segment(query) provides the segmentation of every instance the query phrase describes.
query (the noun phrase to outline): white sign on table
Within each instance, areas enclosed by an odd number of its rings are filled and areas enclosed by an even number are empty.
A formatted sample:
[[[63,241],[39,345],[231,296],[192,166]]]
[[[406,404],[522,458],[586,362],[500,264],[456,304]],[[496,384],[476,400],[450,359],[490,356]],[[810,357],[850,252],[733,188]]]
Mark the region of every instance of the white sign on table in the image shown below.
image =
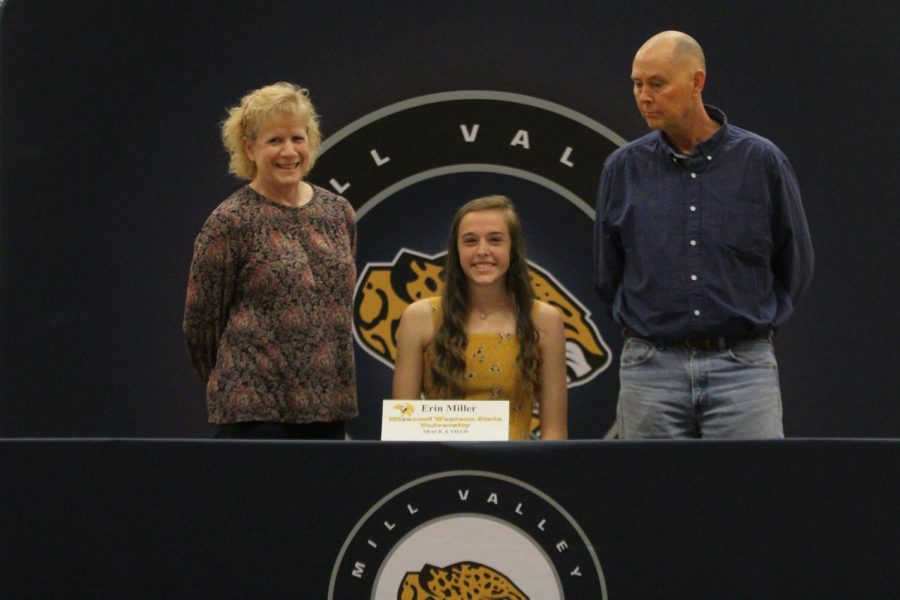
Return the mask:
[[[504,441],[509,439],[509,402],[505,400],[383,400],[381,440],[398,441]]]

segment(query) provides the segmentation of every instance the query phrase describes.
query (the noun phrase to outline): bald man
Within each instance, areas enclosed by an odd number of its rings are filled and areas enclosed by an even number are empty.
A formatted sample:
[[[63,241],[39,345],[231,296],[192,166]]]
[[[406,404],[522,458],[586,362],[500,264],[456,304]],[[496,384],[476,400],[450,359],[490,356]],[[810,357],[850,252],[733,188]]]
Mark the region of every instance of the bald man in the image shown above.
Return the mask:
[[[785,155],[769,140],[729,124],[723,112],[701,101],[707,74],[703,50],[692,36],[669,30],[653,36],[635,54],[631,76],[636,106],[652,131],[611,154],[604,165],[597,198],[595,240],[595,285],[611,316],[622,326],[625,340],[620,359],[620,390],[616,412],[619,438],[697,438],[746,439],[783,437],[781,396],[772,336],[787,322],[813,275],[813,249],[795,174]]]

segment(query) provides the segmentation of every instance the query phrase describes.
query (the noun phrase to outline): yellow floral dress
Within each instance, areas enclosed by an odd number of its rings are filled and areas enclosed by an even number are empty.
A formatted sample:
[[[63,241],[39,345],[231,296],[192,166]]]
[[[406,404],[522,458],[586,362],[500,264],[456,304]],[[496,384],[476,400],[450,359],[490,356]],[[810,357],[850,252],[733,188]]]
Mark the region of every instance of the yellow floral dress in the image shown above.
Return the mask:
[[[463,400],[509,400],[509,440],[523,440],[530,439],[532,408],[532,401],[519,392],[516,361],[519,351],[519,343],[514,333],[467,333],[468,344],[466,350],[466,369]],[[425,398],[432,399],[437,398],[437,392],[431,378],[430,366],[434,357],[433,344],[425,349],[424,360],[423,390]],[[439,327],[442,319],[441,298],[429,298],[435,330]]]

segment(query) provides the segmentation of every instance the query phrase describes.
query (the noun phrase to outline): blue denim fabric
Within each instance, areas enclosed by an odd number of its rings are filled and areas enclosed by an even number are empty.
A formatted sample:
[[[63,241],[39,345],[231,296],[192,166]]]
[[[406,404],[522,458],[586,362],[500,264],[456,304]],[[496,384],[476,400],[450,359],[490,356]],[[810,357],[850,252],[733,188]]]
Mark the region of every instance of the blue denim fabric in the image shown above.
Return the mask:
[[[659,346],[640,338],[627,338],[623,348],[620,367],[620,389],[617,410],[617,425],[619,437],[627,439],[653,438],[658,439],[685,438],[742,439],[783,438],[782,407],[777,364],[771,340],[753,340],[742,342],[726,350],[692,350],[671,346]]]

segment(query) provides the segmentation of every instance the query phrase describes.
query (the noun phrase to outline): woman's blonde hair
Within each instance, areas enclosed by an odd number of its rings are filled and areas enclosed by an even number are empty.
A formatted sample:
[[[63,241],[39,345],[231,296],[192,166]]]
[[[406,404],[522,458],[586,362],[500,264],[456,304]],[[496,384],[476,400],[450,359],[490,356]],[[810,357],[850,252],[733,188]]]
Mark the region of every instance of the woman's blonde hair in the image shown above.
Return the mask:
[[[273,116],[285,114],[296,117],[307,129],[310,154],[304,176],[312,169],[321,140],[321,133],[319,127],[319,118],[309,97],[308,90],[291,83],[280,82],[248,92],[241,100],[240,104],[228,109],[226,118],[221,125],[221,134],[223,143],[230,157],[229,172],[242,179],[251,180],[256,176],[256,163],[247,157],[244,148],[244,140],[248,139],[254,142],[259,131]]]

